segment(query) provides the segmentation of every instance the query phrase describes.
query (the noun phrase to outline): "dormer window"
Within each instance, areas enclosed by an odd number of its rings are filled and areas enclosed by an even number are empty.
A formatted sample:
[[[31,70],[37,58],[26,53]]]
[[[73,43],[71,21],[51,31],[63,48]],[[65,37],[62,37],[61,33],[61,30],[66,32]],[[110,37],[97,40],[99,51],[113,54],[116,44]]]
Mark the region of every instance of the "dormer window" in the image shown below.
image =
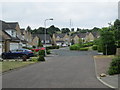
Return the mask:
[[[14,34],[14,31],[12,29],[11,33],[13,37]]]
[[[17,35],[16,30],[12,29],[6,29],[8,30],[4,30],[12,37],[16,37],[16,33]]]

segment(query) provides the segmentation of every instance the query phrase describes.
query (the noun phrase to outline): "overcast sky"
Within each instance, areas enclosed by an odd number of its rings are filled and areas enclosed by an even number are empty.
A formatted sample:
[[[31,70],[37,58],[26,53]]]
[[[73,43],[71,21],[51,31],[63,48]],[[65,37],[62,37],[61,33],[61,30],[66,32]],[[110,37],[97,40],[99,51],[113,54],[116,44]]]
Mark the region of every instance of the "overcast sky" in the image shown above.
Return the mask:
[[[41,26],[44,26],[44,20],[49,18],[53,18],[55,20],[51,21],[47,21],[47,27],[51,26],[49,25],[54,25],[61,28],[64,27],[70,27],[70,18],[71,20],[72,25],[71,27],[87,28],[100,27],[108,26],[108,23],[111,22],[116,21],[114,20],[118,18],[118,3],[116,2],[8,2],[10,3],[7,2],[3,3],[2,4],[2,20],[10,22],[19,22],[21,28],[25,28],[29,25],[32,29],[37,28]]]

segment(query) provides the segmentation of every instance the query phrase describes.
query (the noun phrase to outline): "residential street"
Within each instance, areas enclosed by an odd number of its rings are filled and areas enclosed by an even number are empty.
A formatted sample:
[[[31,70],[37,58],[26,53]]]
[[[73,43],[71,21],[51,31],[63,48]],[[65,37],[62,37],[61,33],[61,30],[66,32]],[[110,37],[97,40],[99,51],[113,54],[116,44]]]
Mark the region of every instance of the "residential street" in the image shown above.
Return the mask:
[[[53,50],[54,54],[57,54],[53,57],[47,57],[49,58],[45,61],[47,62],[38,63],[24,68],[7,73],[3,75],[3,88],[109,88],[97,80],[95,73],[94,62],[92,56],[98,53],[95,52],[87,51],[71,51],[67,49],[69,48],[63,48],[58,50]]]

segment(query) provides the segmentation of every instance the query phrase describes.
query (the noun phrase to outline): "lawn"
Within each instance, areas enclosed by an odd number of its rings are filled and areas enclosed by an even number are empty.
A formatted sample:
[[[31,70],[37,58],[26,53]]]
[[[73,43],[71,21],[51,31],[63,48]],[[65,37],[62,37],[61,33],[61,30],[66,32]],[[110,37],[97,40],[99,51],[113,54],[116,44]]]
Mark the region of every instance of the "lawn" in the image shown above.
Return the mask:
[[[37,62],[27,61],[26,62],[20,61],[2,61],[4,62],[0,62],[0,73],[2,71],[3,72],[14,69],[25,66],[35,63]],[[2,68],[2,69],[1,70],[1,68]]]

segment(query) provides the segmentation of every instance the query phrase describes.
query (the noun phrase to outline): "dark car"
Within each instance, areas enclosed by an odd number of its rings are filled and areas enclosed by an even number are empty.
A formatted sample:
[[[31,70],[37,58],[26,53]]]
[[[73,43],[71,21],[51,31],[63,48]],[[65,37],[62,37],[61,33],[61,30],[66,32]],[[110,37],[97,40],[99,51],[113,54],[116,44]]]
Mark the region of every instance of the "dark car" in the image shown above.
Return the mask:
[[[16,49],[14,50],[10,50],[12,51],[2,53],[2,58],[5,59],[10,59],[21,58],[25,58],[23,57],[29,58],[35,55],[33,53],[31,50],[25,49]]]

